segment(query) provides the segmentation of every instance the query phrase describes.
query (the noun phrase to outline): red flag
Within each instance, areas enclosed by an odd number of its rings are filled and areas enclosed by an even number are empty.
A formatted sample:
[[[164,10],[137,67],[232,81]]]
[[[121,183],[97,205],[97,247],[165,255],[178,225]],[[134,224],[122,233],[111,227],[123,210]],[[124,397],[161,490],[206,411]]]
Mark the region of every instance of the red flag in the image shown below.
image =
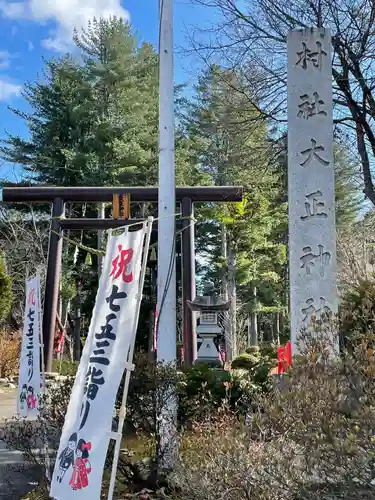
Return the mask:
[[[292,362],[292,356],[291,341],[289,341],[284,348],[284,346],[282,346],[278,347],[278,374],[281,374],[287,371],[290,366],[291,366]]]
[[[284,346],[279,346],[278,349],[277,353],[278,355],[278,373],[279,375],[283,373],[284,371],[285,352],[285,350]]]

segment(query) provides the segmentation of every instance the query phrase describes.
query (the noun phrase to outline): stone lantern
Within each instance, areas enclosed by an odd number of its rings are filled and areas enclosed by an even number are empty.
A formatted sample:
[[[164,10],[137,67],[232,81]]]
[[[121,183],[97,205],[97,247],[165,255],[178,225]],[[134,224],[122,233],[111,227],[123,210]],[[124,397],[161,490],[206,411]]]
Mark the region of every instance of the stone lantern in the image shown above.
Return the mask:
[[[197,357],[196,364],[202,363],[213,366],[222,364],[222,358],[220,354],[220,344],[223,338],[223,330],[219,323],[220,313],[229,309],[230,305],[230,301],[226,302],[214,292],[214,285],[211,281],[204,283],[204,296],[198,296],[192,301],[187,301],[191,310],[199,314],[198,322],[196,330],[197,334]]]

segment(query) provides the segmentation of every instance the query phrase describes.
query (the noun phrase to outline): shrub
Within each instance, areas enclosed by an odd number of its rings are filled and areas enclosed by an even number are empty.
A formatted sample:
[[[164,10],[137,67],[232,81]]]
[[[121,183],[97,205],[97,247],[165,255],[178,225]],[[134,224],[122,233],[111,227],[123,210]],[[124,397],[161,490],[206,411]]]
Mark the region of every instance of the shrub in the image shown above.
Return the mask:
[[[260,347],[258,346],[250,346],[246,348],[245,352],[248,354],[254,355],[255,356],[259,356],[260,352]]]
[[[75,377],[76,374],[78,369],[79,363],[78,361],[73,361],[73,362],[65,360],[53,360],[52,369],[53,372],[58,374],[62,376],[66,376]]]
[[[349,345],[364,336],[368,338],[375,334],[375,282],[362,280],[344,295],[340,309],[340,330],[345,344]]]
[[[252,347],[247,349],[253,353],[248,352],[244,353],[237,357],[232,363],[232,369],[236,370],[240,369],[248,371],[248,376],[255,388],[263,391],[267,390],[270,383],[269,374],[271,369],[275,364],[276,360],[268,355],[270,352],[273,356],[273,352],[269,349],[262,352],[259,348],[255,349]]]
[[[0,331],[0,378],[18,375],[19,367],[19,363],[20,347],[21,343],[20,339],[13,335],[5,331]]]
[[[13,301],[12,284],[12,279],[7,275],[5,261],[3,255],[0,254],[0,320],[6,318],[10,312]]]
[[[260,348],[260,352],[261,356],[267,357],[271,359],[277,359],[277,346],[276,346],[272,344],[264,343]]]
[[[260,356],[256,356],[252,354],[244,353],[243,353],[233,360],[231,365],[232,369],[244,369],[251,370],[260,363]]]
[[[334,352],[332,343],[323,332],[317,336],[304,339],[302,353],[280,385],[274,387],[269,394],[259,396],[249,409],[248,425],[244,425],[231,413],[207,419],[204,423],[198,423],[181,449],[179,465],[170,479],[181,492],[177,498],[200,500],[226,498],[232,500],[251,498],[255,500],[338,499],[369,499],[375,496],[373,460],[375,452],[375,391],[373,381],[375,373],[375,357],[367,355],[366,342],[356,346],[352,354],[345,353],[340,359]]]

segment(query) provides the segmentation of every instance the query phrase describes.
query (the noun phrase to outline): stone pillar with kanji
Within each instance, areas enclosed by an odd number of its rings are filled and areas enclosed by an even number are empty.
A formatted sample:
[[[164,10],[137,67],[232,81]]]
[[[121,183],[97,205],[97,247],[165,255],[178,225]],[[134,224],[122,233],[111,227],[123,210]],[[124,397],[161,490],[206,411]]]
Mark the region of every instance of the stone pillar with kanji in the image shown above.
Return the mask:
[[[302,332],[312,328],[314,321],[334,315],[337,311],[335,201],[333,146],[332,66],[331,36],[329,30],[322,28],[289,31],[288,38],[288,170],[289,232],[290,296],[291,322],[291,336],[293,353],[297,352],[298,340]]]

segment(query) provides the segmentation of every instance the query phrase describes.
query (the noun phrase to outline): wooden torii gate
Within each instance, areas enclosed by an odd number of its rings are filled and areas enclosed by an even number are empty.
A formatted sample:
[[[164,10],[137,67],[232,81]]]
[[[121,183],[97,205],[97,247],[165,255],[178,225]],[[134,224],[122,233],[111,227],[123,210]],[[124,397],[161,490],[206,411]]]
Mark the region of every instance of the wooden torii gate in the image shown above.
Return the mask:
[[[70,219],[64,217],[65,203],[70,202],[90,203],[113,202],[114,196],[129,195],[132,202],[158,202],[158,187],[64,187],[42,186],[3,187],[3,201],[11,203],[38,203],[47,202],[52,203],[52,217],[49,244],[43,319],[43,335],[45,367],[47,373],[52,370],[53,350],[60,281],[63,235],[63,230],[102,230],[119,227],[136,222],[141,222],[142,219],[131,220],[117,219],[74,218]],[[184,360],[187,365],[192,365],[197,356],[196,348],[195,327],[191,310],[187,303],[195,298],[195,256],[193,215],[195,202],[235,202],[242,201],[243,188],[239,186],[207,186],[203,187],[176,187],[176,201],[181,205],[182,227],[182,269],[183,291],[183,324]]]

